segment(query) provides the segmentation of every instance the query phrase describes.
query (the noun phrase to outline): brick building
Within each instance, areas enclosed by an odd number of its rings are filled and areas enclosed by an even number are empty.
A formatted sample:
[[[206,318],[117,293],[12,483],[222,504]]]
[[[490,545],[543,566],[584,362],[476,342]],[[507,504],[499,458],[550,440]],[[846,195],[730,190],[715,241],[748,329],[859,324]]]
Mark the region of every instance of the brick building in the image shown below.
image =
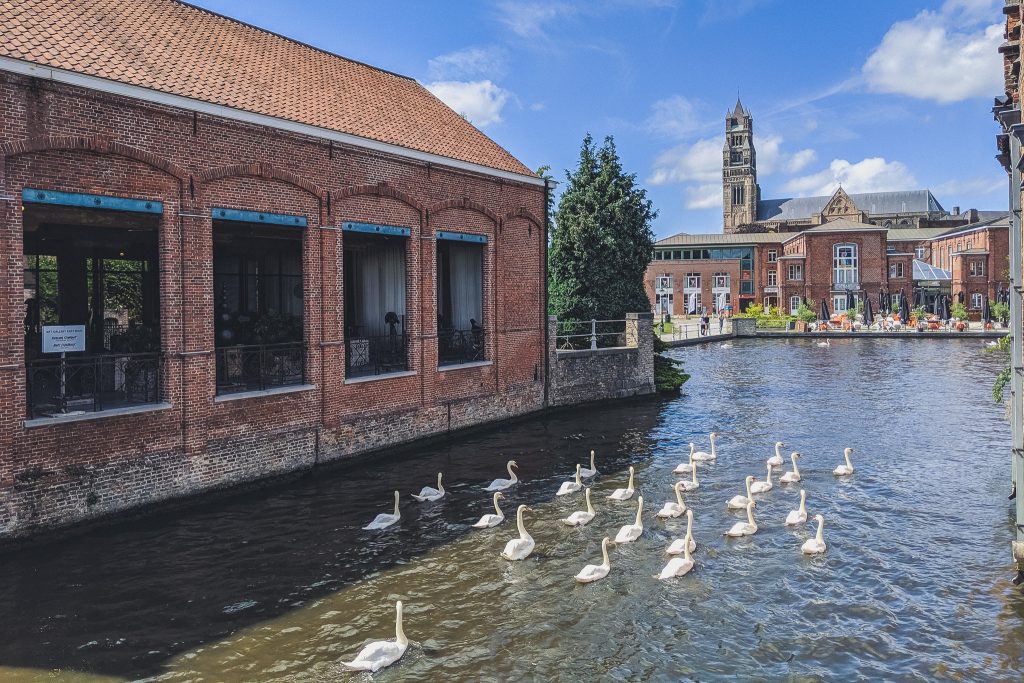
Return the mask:
[[[373,68],[173,0],[26,0],[0,7],[0,253],[0,535],[11,535],[256,478],[468,425],[529,412],[543,406],[546,358],[544,181],[411,79]],[[46,341],[62,326],[71,349],[63,365]]]

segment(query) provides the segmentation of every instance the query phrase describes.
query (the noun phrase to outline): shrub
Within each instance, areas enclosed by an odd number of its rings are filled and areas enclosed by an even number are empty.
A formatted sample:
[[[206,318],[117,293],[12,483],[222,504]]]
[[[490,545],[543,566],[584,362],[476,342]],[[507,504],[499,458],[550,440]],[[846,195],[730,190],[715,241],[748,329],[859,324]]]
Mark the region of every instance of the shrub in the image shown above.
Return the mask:
[[[963,303],[955,302],[950,306],[950,313],[952,317],[962,320],[966,320],[968,316],[967,308]]]

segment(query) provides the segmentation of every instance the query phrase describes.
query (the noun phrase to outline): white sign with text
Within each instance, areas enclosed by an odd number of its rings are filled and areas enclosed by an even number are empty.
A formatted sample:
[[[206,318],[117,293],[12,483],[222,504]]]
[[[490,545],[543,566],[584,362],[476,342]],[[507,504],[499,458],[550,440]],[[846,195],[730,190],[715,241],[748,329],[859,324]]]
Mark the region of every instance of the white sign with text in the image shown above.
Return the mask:
[[[85,325],[52,325],[42,327],[42,353],[51,353],[81,352],[85,350]]]

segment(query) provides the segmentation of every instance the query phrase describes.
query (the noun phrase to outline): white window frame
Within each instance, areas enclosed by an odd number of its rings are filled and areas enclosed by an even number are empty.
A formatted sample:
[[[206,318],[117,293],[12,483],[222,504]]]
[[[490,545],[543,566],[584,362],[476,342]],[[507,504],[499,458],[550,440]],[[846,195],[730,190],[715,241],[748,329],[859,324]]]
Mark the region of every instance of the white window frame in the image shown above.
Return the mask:
[[[900,279],[904,278],[905,271],[904,269],[904,265],[901,261],[896,263],[890,264],[890,269],[889,278]]]
[[[655,290],[672,290],[673,286],[673,276],[657,276],[655,279]]]
[[[793,264],[789,264],[788,269],[788,280],[793,281],[803,281],[802,264],[796,263]]]
[[[790,297],[790,303],[791,315],[797,315],[800,306],[802,302],[800,297],[795,295]]]
[[[971,301],[971,310],[982,310],[984,301],[982,293],[978,292],[971,293],[970,303]]]
[[[768,249],[767,252],[767,259],[768,263],[776,263],[778,254],[776,249]]]
[[[767,273],[767,286],[771,286],[773,287],[777,286],[778,272],[776,269],[769,269]]]
[[[914,252],[916,260],[923,260],[925,253],[925,248],[920,246],[915,248]]]
[[[721,272],[713,273],[713,288],[725,289],[730,288],[730,283],[731,279],[728,273]]]
[[[697,291],[701,289],[701,275],[698,273],[687,273],[685,283],[685,291]]]
[[[859,259],[858,246],[854,243],[838,243],[833,246],[833,285],[856,285],[859,281]]]
[[[838,314],[846,312],[847,298],[845,294],[841,295],[833,295],[832,305],[833,304],[832,310],[834,314]]]
[[[985,276],[985,261],[981,260],[972,260],[970,264],[970,276]]]

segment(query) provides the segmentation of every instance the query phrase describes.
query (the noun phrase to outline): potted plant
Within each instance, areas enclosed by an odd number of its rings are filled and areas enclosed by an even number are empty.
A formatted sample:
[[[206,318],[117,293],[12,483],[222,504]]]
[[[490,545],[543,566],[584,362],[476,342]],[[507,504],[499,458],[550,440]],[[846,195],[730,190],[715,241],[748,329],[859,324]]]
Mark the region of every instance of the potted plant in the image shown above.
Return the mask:
[[[926,310],[922,308],[915,308],[911,313],[911,317],[910,326],[917,326],[918,331],[924,331],[927,327],[927,318],[928,314]]]
[[[993,316],[998,322],[1002,328],[1006,328],[1008,325],[1009,312],[1009,307],[1005,302],[992,303],[990,309]]]

